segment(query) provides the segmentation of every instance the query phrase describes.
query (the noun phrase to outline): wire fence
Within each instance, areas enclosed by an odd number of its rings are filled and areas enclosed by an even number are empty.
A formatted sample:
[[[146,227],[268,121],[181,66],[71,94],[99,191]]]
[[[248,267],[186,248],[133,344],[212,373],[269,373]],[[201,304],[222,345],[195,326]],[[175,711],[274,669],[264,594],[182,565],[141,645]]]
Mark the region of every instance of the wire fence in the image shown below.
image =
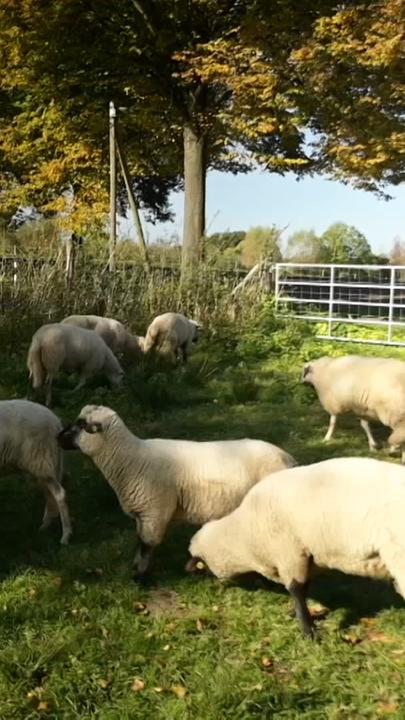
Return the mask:
[[[275,267],[275,295],[277,307],[287,309],[296,318],[322,323],[318,338],[334,340],[405,346],[405,266],[278,263]],[[366,333],[361,337],[353,337],[347,331],[347,326],[357,326],[380,328],[379,337],[372,338]]]

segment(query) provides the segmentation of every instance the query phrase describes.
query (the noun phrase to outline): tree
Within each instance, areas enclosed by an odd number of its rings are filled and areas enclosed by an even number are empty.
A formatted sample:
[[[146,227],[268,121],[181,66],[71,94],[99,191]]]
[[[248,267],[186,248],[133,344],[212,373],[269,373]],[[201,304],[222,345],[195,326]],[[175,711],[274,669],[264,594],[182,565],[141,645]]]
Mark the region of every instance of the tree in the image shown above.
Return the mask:
[[[282,257],[279,243],[280,237],[280,230],[274,226],[268,228],[264,227],[254,227],[248,230],[245,236],[239,246],[240,254],[240,260],[242,265],[248,268],[252,267],[257,263],[264,259],[269,259],[275,262],[281,261]]]
[[[315,231],[311,229],[312,230],[300,230],[290,235],[287,242],[286,255],[286,259],[291,262],[310,263],[315,263],[320,262],[321,254],[321,243],[320,238],[316,235]]]
[[[370,167],[386,167],[385,174],[378,171],[371,185],[392,176],[386,169],[395,163],[395,181],[400,177],[401,95],[399,68],[400,44],[395,34],[395,7],[400,1],[373,2],[318,0],[287,1],[189,0],[123,0],[119,3],[82,0],[0,0],[0,51],[4,67],[0,82],[1,117],[0,161],[4,171],[3,205],[36,199],[47,213],[63,207],[63,190],[74,187],[75,207],[92,208],[92,215],[102,217],[106,204],[106,111],[109,99],[127,108],[121,128],[133,177],[152,178],[161,190],[159,212],[167,212],[167,188],[185,186],[185,202],[183,244],[183,269],[194,267],[200,256],[205,214],[205,175],[209,168],[244,173],[256,164],[276,173],[292,170],[299,175],[321,169],[345,178],[370,176]],[[306,131],[311,130],[315,141],[308,144]],[[392,149],[381,158],[387,144]],[[143,194],[145,204],[151,197]],[[146,192],[145,183],[138,188]]]
[[[389,261],[391,265],[405,265],[405,242],[399,238],[395,238],[393,245],[389,253]]]
[[[321,249],[320,257],[322,262],[329,263],[346,264],[359,264],[371,262],[373,256],[371,248],[365,236],[353,226],[349,226],[343,222],[338,222],[331,225],[320,237]]]
[[[362,3],[344,2],[336,6],[336,11],[319,17],[315,22],[311,39],[291,55],[291,61],[295,64],[298,98],[306,127],[312,131],[318,166],[338,179],[369,190],[378,191],[389,183],[398,184],[405,179],[405,133],[403,120],[405,107],[405,93],[403,59],[403,26],[405,18],[404,0],[363,1]]]

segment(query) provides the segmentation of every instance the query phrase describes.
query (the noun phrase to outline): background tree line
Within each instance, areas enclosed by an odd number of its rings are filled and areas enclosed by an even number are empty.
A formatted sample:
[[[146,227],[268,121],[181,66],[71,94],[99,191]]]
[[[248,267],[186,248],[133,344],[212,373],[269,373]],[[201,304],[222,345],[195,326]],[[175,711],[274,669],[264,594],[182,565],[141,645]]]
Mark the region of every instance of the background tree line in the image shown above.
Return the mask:
[[[405,265],[405,243],[399,238],[394,238],[391,247],[386,253],[374,253],[366,237],[355,227],[342,222],[331,224],[322,234],[317,235],[313,229],[302,229],[284,237],[285,230],[274,225],[266,227],[258,226],[247,230],[218,232],[204,237],[204,265],[226,270],[249,269],[262,260],[266,259],[275,262],[358,264],[387,264]],[[20,256],[54,258],[61,252],[59,226],[55,220],[36,220],[22,223],[15,232],[11,233],[0,222],[0,254],[11,255],[15,252]],[[158,239],[148,245],[152,266],[181,266],[181,240],[175,234],[170,238]],[[87,235],[82,251],[88,257],[107,262],[107,236],[98,230]],[[117,244],[117,260],[124,262],[138,262],[142,265],[143,257],[139,246],[128,237]]]

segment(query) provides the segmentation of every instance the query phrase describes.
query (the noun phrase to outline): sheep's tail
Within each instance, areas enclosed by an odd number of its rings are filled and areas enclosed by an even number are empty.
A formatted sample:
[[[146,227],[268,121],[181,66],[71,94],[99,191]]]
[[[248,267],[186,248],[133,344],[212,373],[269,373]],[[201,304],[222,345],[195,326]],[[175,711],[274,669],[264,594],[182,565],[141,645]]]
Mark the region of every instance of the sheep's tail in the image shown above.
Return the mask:
[[[32,379],[32,385],[34,389],[41,387],[45,383],[46,377],[46,370],[43,364],[41,356],[41,347],[38,341],[34,338],[29,349],[27,361],[27,365],[29,372],[29,378]]]
[[[146,355],[152,348],[156,347],[157,342],[159,337],[159,330],[149,327],[146,334],[143,345],[143,351]]]

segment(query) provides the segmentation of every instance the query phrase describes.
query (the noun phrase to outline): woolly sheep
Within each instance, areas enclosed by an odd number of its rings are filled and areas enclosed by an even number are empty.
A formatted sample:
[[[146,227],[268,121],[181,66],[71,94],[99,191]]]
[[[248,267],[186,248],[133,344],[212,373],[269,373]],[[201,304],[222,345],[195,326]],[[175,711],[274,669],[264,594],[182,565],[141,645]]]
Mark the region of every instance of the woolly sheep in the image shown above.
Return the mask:
[[[405,445],[405,362],[396,359],[365,357],[353,355],[340,357],[324,357],[308,362],[304,367],[302,375],[303,382],[312,385],[315,389],[322,407],[330,414],[330,421],[327,433],[323,439],[327,442],[332,438],[338,414],[352,412],[360,417],[360,424],[367,436],[370,450],[376,449],[376,443],[367,420],[378,420],[393,430],[388,440],[392,452],[398,446]],[[402,462],[405,462],[405,448],[402,448]]]
[[[80,372],[80,378],[76,390],[82,387],[88,378],[98,373],[103,373],[113,386],[120,384],[123,374],[120,364],[102,338],[93,331],[77,327],[73,325],[55,323],[44,325],[38,329],[33,336],[28,354],[27,365],[34,390],[46,384],[46,404],[50,405],[52,382],[61,368],[68,372]]]
[[[197,341],[198,337],[199,324],[194,320],[190,320],[180,313],[169,312],[155,317],[149,326],[145,337],[144,348],[145,353],[149,352],[153,347],[163,356],[175,363],[181,356],[185,363],[192,350],[192,345]]]
[[[250,487],[272,472],[295,464],[295,459],[279,448],[263,441],[246,439],[233,441],[202,442],[162,439],[141,439],[133,435],[115,411],[107,407],[90,405],[83,408],[77,421],[63,430],[58,439],[65,449],[78,448],[92,459],[114,490],[124,512],[135,519],[141,545],[133,562],[139,578],[147,572],[153,549],[161,543],[171,520],[181,520],[194,524],[201,524],[211,519],[223,516],[238,505]]]
[[[62,428],[60,420],[48,409],[41,405],[25,400],[0,401],[0,469],[3,474],[10,468],[25,471],[36,478],[46,497],[46,504],[41,529],[47,528],[56,516],[60,515],[63,530],[61,542],[67,544],[72,532],[65,491],[62,485],[63,467],[62,451],[58,444],[57,437]]]
[[[117,320],[95,315],[72,315],[62,320],[62,324],[69,324],[86,329],[93,330],[99,335],[110,348],[114,354],[122,354],[132,359],[137,358],[142,354],[144,338],[133,335],[127,331],[123,324]]]
[[[249,571],[255,571],[287,588],[294,600],[296,614],[305,635],[313,635],[313,623],[306,604],[306,592],[311,569],[322,568],[336,569],[346,573],[372,577],[389,577],[395,580],[397,590],[405,599],[405,530],[403,512],[405,505],[405,469],[397,465],[368,458],[335,458],[312,465],[285,470],[274,474],[251,489],[237,509],[224,518],[208,523],[192,537],[189,549],[192,557],[187,566],[189,572],[202,567],[204,562],[215,576],[224,580]]]

